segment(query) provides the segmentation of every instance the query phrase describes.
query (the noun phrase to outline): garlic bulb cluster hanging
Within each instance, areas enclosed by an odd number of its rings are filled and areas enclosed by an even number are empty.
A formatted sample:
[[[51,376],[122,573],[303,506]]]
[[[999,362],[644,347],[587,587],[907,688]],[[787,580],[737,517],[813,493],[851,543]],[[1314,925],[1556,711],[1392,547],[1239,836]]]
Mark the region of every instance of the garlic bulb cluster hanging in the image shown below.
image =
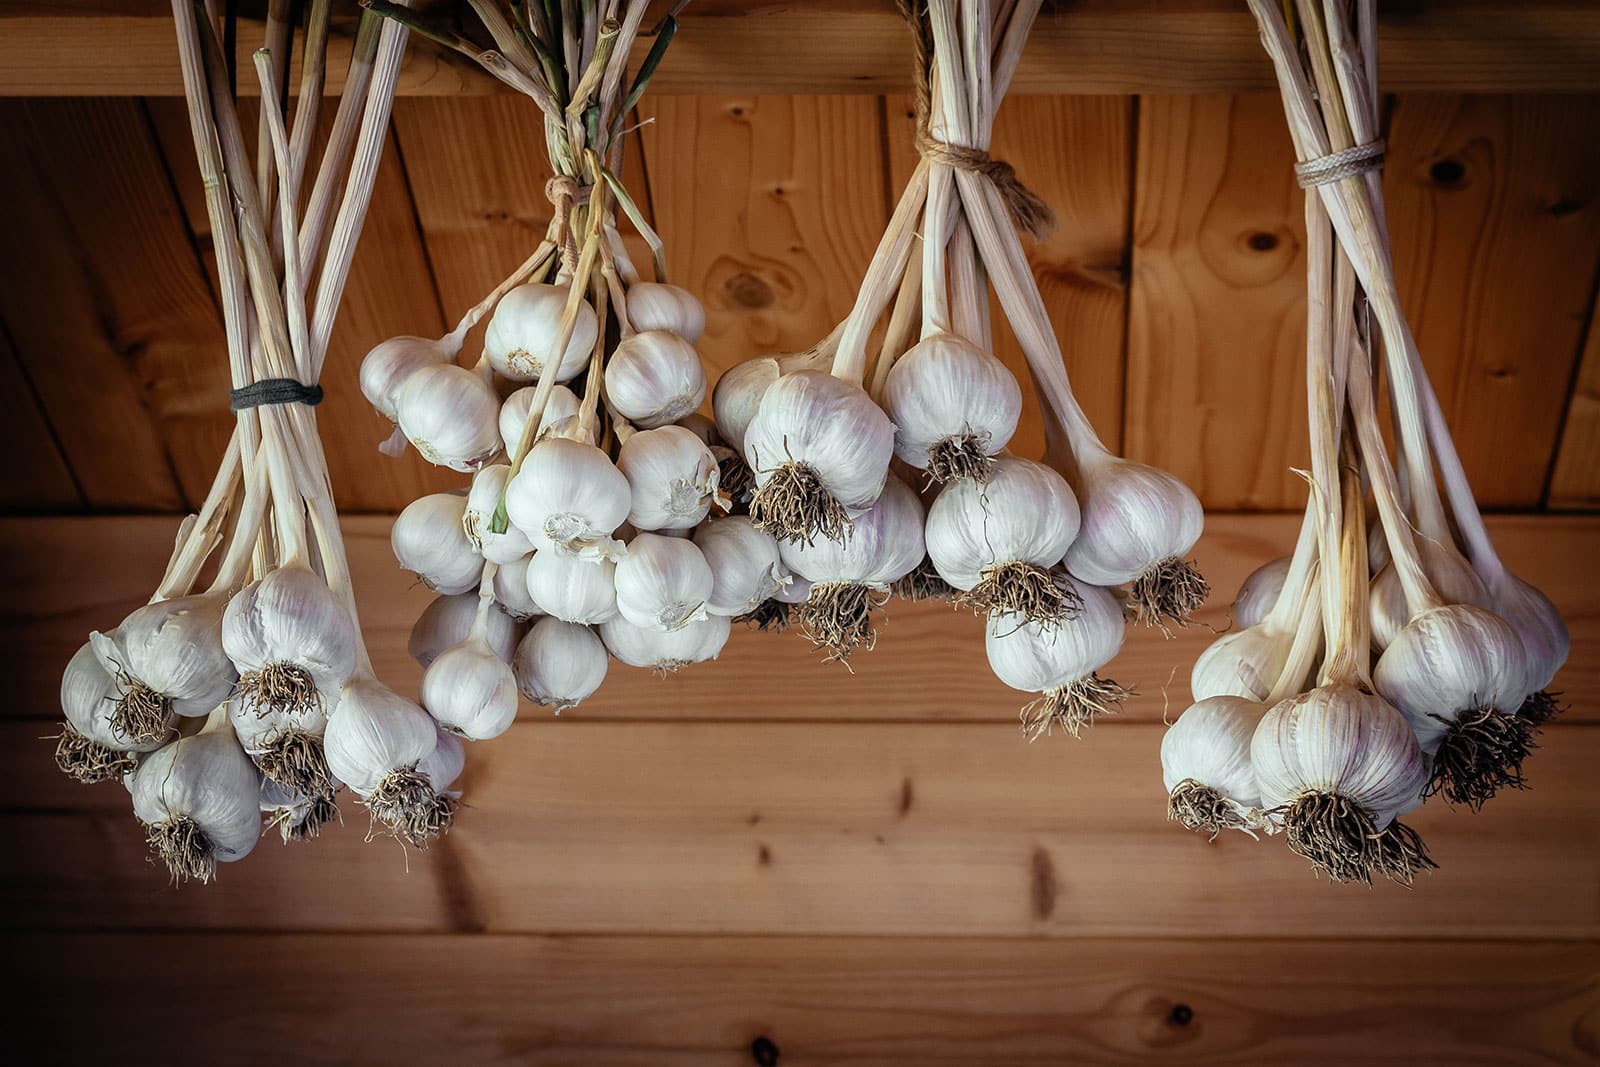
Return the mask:
[[[647,6],[642,0],[586,8],[575,23],[533,26],[553,35],[558,66],[575,56],[559,46],[571,36],[581,62],[555,84],[530,56],[506,54],[520,69],[512,79],[545,110],[554,178],[545,189],[554,209],[544,242],[437,343],[394,338],[372,349],[362,378],[376,383],[368,399],[429,462],[472,474],[470,488],[414,500],[395,520],[391,540],[396,560],[440,595],[416,622],[409,649],[425,668],[418,711],[394,737],[390,762],[409,757],[435,727],[454,739],[487,740],[511,728],[521,696],[557,714],[578,706],[601,687],[612,660],[665,673],[718,656],[730,631],[730,617],[749,613],[794,582],[771,536],[732,517],[716,447],[728,451],[695,412],[706,399],[707,379],[694,345],[705,328],[704,312],[695,296],[668,282],[659,243],[618,178],[626,118],[672,34],[667,24],[630,88],[626,63]],[[618,233],[619,208],[654,248],[654,280],[641,279]],[[469,368],[454,361],[484,320],[481,357]],[[384,701],[361,695],[362,708],[400,720]],[[385,795],[403,799],[418,783],[403,783]],[[592,121],[571,125],[564,116],[586,111]]]
[[[774,592],[758,620],[783,617],[792,598],[794,621],[829,657],[842,660],[875,644],[877,607],[891,596],[950,598],[990,620],[986,645],[994,671],[1008,684],[1037,695],[1022,712],[1029,737],[1060,727],[1075,735],[1096,714],[1113,712],[1130,691],[1099,675],[1121,647],[1126,617],[1157,626],[1183,625],[1208,593],[1203,579],[1185,559],[1201,534],[1201,509],[1192,492],[1167,473],[1112,455],[1099,440],[1072,395],[1058,343],[1022,250],[1020,235],[1043,232],[1049,211],[987,155],[993,119],[1040,4],[992,4],[985,0],[935,0],[914,21],[921,162],[903,193],[846,320],[805,353],[747,360],[725,372],[712,394],[716,431],[734,454],[722,463],[727,484],[742,465],[753,488],[747,507],[752,526],[778,539],[782,564],[811,585],[804,597]],[[1008,451],[1024,407],[1018,379],[992,352],[988,281],[1021,343],[1040,398],[1050,450],[1041,463]],[[869,354],[868,342],[884,317],[881,345]],[[905,483],[923,487],[926,507]]]
[[[1283,834],[1290,848],[1335,880],[1369,882],[1378,874],[1409,884],[1417,871],[1433,865],[1419,836],[1398,819],[1431,797],[1477,810],[1504,787],[1524,788],[1522,767],[1556,702],[1545,691],[1567,656],[1567,630],[1548,598],[1510,574],[1495,552],[1399,304],[1375,165],[1381,157],[1370,10],[1296,2],[1296,38],[1277,3],[1250,0],[1277,73],[1307,195],[1309,329],[1307,356],[1313,490],[1295,553],[1250,575],[1234,604],[1241,629],[1220,638],[1199,658],[1191,680],[1195,702],[1166,734],[1161,758],[1171,816],[1193,830]],[[1374,400],[1380,375],[1387,383],[1397,426],[1393,451],[1386,445]]]

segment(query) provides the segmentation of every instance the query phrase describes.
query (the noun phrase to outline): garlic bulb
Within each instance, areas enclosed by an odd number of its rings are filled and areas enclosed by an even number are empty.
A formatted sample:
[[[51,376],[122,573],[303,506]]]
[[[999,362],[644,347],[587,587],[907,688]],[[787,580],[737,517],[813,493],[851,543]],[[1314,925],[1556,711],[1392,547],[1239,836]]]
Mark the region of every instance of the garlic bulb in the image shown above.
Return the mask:
[[[1260,807],[1260,789],[1251,759],[1251,739],[1267,709],[1255,701],[1229,696],[1217,696],[1199,700],[1185,711],[1163,736],[1161,752],[1164,785],[1169,795],[1169,817],[1193,831],[1207,833],[1214,839],[1223,829],[1249,830],[1258,820],[1254,810]]]
[[[691,432],[705,444],[709,447],[720,443],[721,439],[716,430],[715,424],[707,417],[697,412],[693,412],[676,421],[675,425]]]
[[[1541,591],[1502,569],[1499,575],[1488,583],[1490,604],[1495,613],[1511,625],[1521,640],[1527,658],[1528,688],[1534,692],[1546,690],[1566,661],[1570,650],[1570,634],[1557,608]]]
[[[511,393],[501,406],[498,421],[499,434],[506,454],[511,456],[520,441],[537,390],[537,386],[526,386]],[[535,440],[541,439],[553,428],[578,415],[581,407],[579,398],[565,386],[557,385],[552,390],[541,418]]]
[[[1015,433],[1023,401],[1017,380],[1001,361],[965,339],[951,333],[936,333],[923,339],[894,361],[884,384],[883,407],[895,426],[895,454],[913,467],[926,470],[937,483],[963,477],[981,480],[987,475],[991,458],[1002,451]]]
[[[642,531],[629,543],[627,555],[615,566],[614,579],[617,609],[622,618],[639,627],[670,631],[706,617],[706,602],[713,589],[713,575],[701,551],[692,541]]]
[[[1479,808],[1503,786],[1522,787],[1521,766],[1532,745],[1533,724],[1515,714],[1530,691],[1527,659],[1517,632],[1499,616],[1477,607],[1456,604],[1424,610],[1402,629],[1379,659],[1372,676],[1378,692],[1407,718],[1423,751],[1433,757],[1427,793],[1440,792],[1451,802]]]
[[[1192,700],[1198,702],[1215,697],[1230,696],[1252,701],[1264,701],[1272,691],[1289,658],[1294,636],[1292,632],[1285,632],[1260,623],[1244,629],[1225,634],[1208,646],[1197,659],[1191,673]]]
[[[1444,603],[1467,604],[1485,608],[1490,606],[1490,598],[1486,587],[1467,561],[1455,549],[1419,536],[1415,540],[1424,573]],[[1392,562],[1383,567],[1372,581],[1369,605],[1373,649],[1379,652],[1385,650],[1411,618],[1411,610]]]
[[[559,714],[577,705],[598,690],[607,675],[608,660],[605,645],[591,628],[548,617],[535,624],[517,647],[512,664],[518,690],[530,700]]]
[[[304,565],[288,565],[246,586],[230,600],[222,620],[222,643],[240,675],[236,691],[240,698],[255,698],[260,703],[284,711],[310,711],[338,692],[355,668],[358,636],[349,612],[323,580]]]
[[[1394,817],[1414,805],[1428,777],[1426,760],[1406,719],[1381,697],[1347,684],[1325,685],[1279,703],[1265,714],[1251,741],[1251,756],[1265,809],[1284,808],[1281,819],[1289,847],[1336,880],[1369,883],[1374,872],[1408,884],[1418,869],[1433,865],[1418,835]]]
[[[498,533],[492,531],[492,522],[510,473],[509,464],[493,464],[480,469],[475,475],[466,498],[462,519],[463,530],[471,546],[488,562],[506,564],[521,559],[532,551],[531,543],[525,534],[513,525]]]
[[[529,588],[527,574],[532,557],[532,553],[513,562],[501,564],[496,568],[491,582],[493,597],[500,611],[515,621],[522,622],[544,613],[533,599]]]
[[[500,403],[491,385],[478,372],[448,363],[424,367],[412,373],[399,393],[396,408],[398,426],[422,456],[432,464],[469,473],[494,460],[501,450],[497,419]]]
[[[694,532],[694,543],[701,551],[712,573],[712,589],[706,600],[707,612],[735,617],[754,612],[767,600],[778,596],[793,580],[782,562],[776,540],[760,529],[746,516],[730,516],[706,520]]]
[[[1131,582],[1131,606],[1136,618],[1150,626],[1169,618],[1182,624],[1210,592],[1204,580],[1182,557],[1193,548],[1203,529],[1203,512],[1197,498],[1181,481],[1163,470],[1101,453],[1085,457],[1076,487],[1082,514],[1080,530],[1064,561],[1073,576],[1092,585],[1111,587]]]
[[[478,598],[474,592],[440,597],[431,601],[413,625],[408,642],[408,652],[424,669],[445,649],[461,642],[471,630],[477,614]],[[504,611],[497,608],[490,611],[485,620],[485,638],[501,659],[509,661],[521,636],[521,626]]]
[[[639,427],[647,430],[670,424],[696,410],[704,399],[707,383],[699,357],[692,344],[679,335],[659,330],[635,334],[619,343],[605,366],[606,397],[614,410]]]
[[[391,547],[402,568],[412,572],[431,590],[446,596],[476,589],[481,577],[483,559],[469,538],[465,526],[468,498],[459,494],[435,493],[413,500],[397,517],[391,529]]]
[[[777,380],[781,373],[779,359],[772,357],[759,357],[736,364],[721,375],[713,392],[713,414],[720,437],[742,458],[745,453],[745,436],[748,426],[755,416],[765,391]]]
[[[1232,618],[1237,627],[1250,628],[1262,621],[1275,605],[1289,573],[1292,560],[1288,555],[1269,561],[1250,573],[1240,587],[1232,605]]]
[[[356,678],[344,687],[323,739],[330,771],[358,795],[375,820],[396,835],[419,847],[448,828],[453,818],[454,801],[442,796],[419,770],[417,765],[433,753],[437,742],[434,722],[426,711],[369,677]]]
[[[146,828],[149,847],[164,860],[175,882],[191,878],[207,884],[215,874],[216,863],[240,860],[252,850],[260,834],[259,783],[258,773],[225,723],[222,727],[173,741],[146,757],[132,777],[130,787],[135,815]]]
[[[90,644],[86,642],[73,656],[62,676],[60,698],[64,722],[56,753],[57,766],[65,773],[81,782],[91,783],[118,778],[137,767],[136,753],[153,751],[168,740],[175,717],[169,708],[160,722],[157,736],[143,741],[134,741],[119,722],[117,705],[121,690],[114,675],[105,669]]]
[[[758,487],[751,504],[751,515],[758,525],[785,541],[807,541],[817,537],[842,538],[853,520],[883,493],[894,442],[894,426],[862,389],[822,371],[801,371],[778,378],[763,394],[758,410],[745,431],[745,455]]]
[[[705,329],[705,311],[699,300],[687,290],[670,284],[651,282],[637,282],[627,289],[627,313],[630,324],[636,332],[666,331],[679,335],[692,345],[699,340]]]
[[[425,671],[421,684],[420,699],[423,706],[446,730],[473,740],[484,740],[498,736],[508,730],[517,714],[517,685],[510,666],[498,656],[481,633],[475,632],[462,642],[440,653]]]
[[[442,340],[410,336],[397,336],[381,342],[367,353],[360,366],[359,383],[363,395],[374,408],[392,422],[397,422],[399,394],[413,373],[423,368],[453,361],[455,355]]]
[[[240,744],[267,781],[280,785],[288,791],[309,796],[331,796],[334,786],[326,760],[322,739],[327,723],[325,702],[302,706],[278,707],[264,701],[258,692],[237,696],[228,703],[228,720]]]
[[[260,787],[259,805],[268,829],[277,828],[284,843],[314,838],[320,835],[320,830],[325,824],[341,818],[333,794],[310,795],[294,791],[269,780],[264,780]]]
[[[530,282],[512,289],[498,303],[485,334],[484,355],[496,373],[512,381],[529,382],[539,378],[544,360],[551,355],[568,299],[568,287]],[[557,382],[569,381],[585,369],[594,349],[598,331],[598,322],[592,307],[585,301],[579,303],[574,327],[555,372]]]
[[[562,438],[549,438],[530,449],[520,469],[507,488],[505,499],[508,516],[541,552],[548,549],[589,558],[617,557],[622,548],[610,535],[626,520],[633,500],[628,480],[601,450],[589,444]]]
[[[544,613],[567,622],[579,624],[600,623],[616,617],[618,611],[615,581],[616,565],[607,559],[592,561],[554,551],[536,552],[527,565],[526,574],[530,597]]]
[[[622,662],[631,666],[650,669],[663,673],[674,672],[686,666],[714,659],[719,655],[731,631],[731,622],[726,616],[709,616],[671,631],[663,631],[636,626],[620,617],[599,625],[599,634],[607,649]]]
[[[967,593],[963,600],[984,616],[992,611],[1019,612],[1034,621],[1053,623],[1068,617],[1075,607],[1066,595],[1066,575],[1052,572],[1076,537],[1080,518],[1077,502],[1064,478],[1046,465],[1014,457],[990,459],[985,481],[963,476],[947,482],[929,509],[926,526],[927,554],[941,578],[953,588]]]
[[[221,622],[227,602],[222,596],[196,595],[155,602],[134,610],[111,635],[92,633],[89,640],[104,669],[116,679],[118,686],[116,724],[130,740],[140,743],[161,738],[168,728],[168,711],[187,718],[207,715],[225,699],[234,686],[236,672],[220,640]]]
[[[440,728],[436,732],[434,751],[417,765],[417,772],[427,780],[441,797],[458,801],[460,793],[449,788],[459,780],[465,766],[465,746],[459,737]]]
[[[630,483],[631,505],[627,521],[637,529],[644,531],[691,529],[704,520],[717,493],[720,470],[707,445],[691,431],[675,424],[633,434],[620,447],[617,466]]]
[[[1125,627],[1122,607],[1109,590],[1067,578],[1070,591],[1082,605],[1074,616],[1053,627],[1032,622],[1019,615],[996,613],[987,621],[985,647],[991,668],[1000,680],[1014,689],[1042,694],[1020,711],[1024,732],[1031,741],[1059,726],[1075,737],[1098,715],[1113,714],[1132,691],[1096,674],[1121,650]]]

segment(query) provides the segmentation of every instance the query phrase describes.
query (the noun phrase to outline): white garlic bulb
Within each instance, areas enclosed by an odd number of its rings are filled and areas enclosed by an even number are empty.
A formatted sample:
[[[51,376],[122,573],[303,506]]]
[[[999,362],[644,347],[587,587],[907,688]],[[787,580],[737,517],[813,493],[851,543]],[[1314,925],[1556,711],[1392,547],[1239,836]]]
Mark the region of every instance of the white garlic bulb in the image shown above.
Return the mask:
[[[396,518],[391,529],[391,547],[401,567],[413,573],[430,589],[445,596],[477,589],[482,573],[483,559],[467,535],[464,522],[469,498],[455,493],[435,493],[413,500]]]
[[[513,381],[528,382],[538,380],[545,359],[549,357],[556,341],[568,298],[568,286],[528,283],[512,289],[497,304],[485,335],[484,353],[489,363],[499,375]],[[585,301],[579,303],[573,330],[555,372],[557,382],[569,381],[586,368],[594,348],[598,332],[598,321],[592,307]]]
[[[455,354],[442,340],[410,336],[397,336],[381,342],[367,353],[360,366],[359,385],[364,396],[373,407],[392,422],[397,422],[399,394],[414,372],[423,368],[453,361]]]
[[[1164,785],[1169,795],[1169,816],[1192,830],[1215,835],[1225,828],[1248,830],[1256,821],[1253,810],[1260,807],[1260,789],[1251,759],[1251,741],[1267,708],[1256,702],[1231,696],[1217,696],[1199,700],[1185,711],[1163,736],[1161,752]]]
[[[606,398],[617,412],[640,428],[651,429],[672,423],[696,410],[704,399],[707,382],[699,357],[692,344],[679,335],[659,330],[635,334],[619,343],[605,365]]]
[[[598,629],[600,637],[611,654],[626,664],[665,673],[678,670],[686,666],[714,659],[719,655],[731,631],[731,620],[725,616],[709,616],[671,631],[663,631],[637,626],[620,617],[601,624]]]
[[[165,718],[164,708],[186,718],[208,715],[231,692],[237,675],[221,641],[221,622],[227,602],[222,596],[203,594],[155,602],[134,610],[110,636],[96,632],[89,639],[104,668],[117,679],[122,689],[118,701],[131,711],[134,703],[149,705],[149,722]],[[135,731],[139,740],[149,740],[148,732]]]
[[[773,357],[759,357],[736,364],[721,375],[713,392],[713,414],[719,435],[741,458],[745,453],[745,433],[750,422],[754,419],[763,395],[782,373],[778,359]]]
[[[416,449],[431,464],[469,473],[494,460],[500,452],[498,425],[499,400],[489,382],[479,373],[450,363],[423,367],[409,376],[399,394],[396,408],[399,427]]]
[[[517,685],[510,666],[497,655],[481,632],[475,632],[462,642],[440,653],[425,671],[421,684],[420,697],[423,707],[447,730],[473,740],[484,740],[498,736],[508,730],[517,714]]]
[[[513,455],[523,433],[537,389],[537,386],[526,386],[511,393],[501,406],[498,421],[499,432],[506,456]],[[541,418],[535,440],[541,439],[555,427],[578,416],[581,404],[579,398],[565,386],[557,385],[552,390]]]
[[[369,677],[359,677],[346,684],[325,733],[324,744],[330,770],[362,799],[376,821],[407,841],[420,846],[449,827],[455,808],[417,768],[433,753],[437,743],[435,723],[425,710]]]
[[[508,464],[492,464],[481,469],[475,474],[465,502],[462,518],[463,530],[472,547],[489,563],[506,564],[522,558],[532,551],[531,542],[521,530],[509,523],[504,531],[497,533],[492,531],[492,521],[498,507],[511,469]]]
[[[626,295],[627,316],[634,330],[638,332],[666,331],[679,335],[691,344],[698,341],[705,329],[705,311],[699,300],[690,292],[680,287],[664,283],[650,282],[639,282],[628,287]]]
[[[1244,628],[1252,627],[1263,620],[1276,604],[1289,573],[1292,560],[1290,556],[1283,556],[1265,563],[1252,572],[1240,586],[1232,605],[1232,619],[1237,626]]]
[[[1177,478],[1156,468],[1097,452],[1084,457],[1076,490],[1081,512],[1080,532],[1065,556],[1065,565],[1074,577],[1093,585],[1111,587],[1132,582],[1131,605],[1138,619],[1152,625],[1163,619],[1183,620],[1203,602],[1209,588],[1182,557],[1193,548],[1203,529],[1203,512],[1197,497]]]
[[[802,541],[780,541],[780,558],[789,570],[817,584],[847,582],[883,588],[913,570],[925,556],[923,509],[918,494],[897,477],[887,474],[880,496],[855,518],[849,532],[841,538],[819,537],[810,543]]]
[[[641,532],[629,543],[627,555],[615,566],[614,578],[617,610],[624,619],[637,626],[670,631],[706,617],[706,601],[714,588],[712,572],[699,548],[690,540]]]
[[[292,791],[309,795],[331,795],[333,787],[321,740],[327,724],[326,703],[320,702],[302,706],[275,706],[257,692],[238,695],[227,704],[228,720],[240,744],[267,781],[277,783]]]
[[[408,653],[425,669],[443,650],[464,640],[472,628],[477,615],[479,600],[475,592],[436,597],[421,613],[412,628],[408,642]],[[521,626],[499,607],[490,610],[485,620],[485,638],[501,659],[509,661],[521,636]]]
[[[60,698],[65,724],[56,751],[57,766],[65,773],[86,784],[120,777],[136,767],[135,753],[154,751],[169,739],[175,717],[169,709],[153,731],[156,735],[141,741],[134,740],[117,714],[117,703],[121,690],[114,676],[106,670],[87,641],[73,656],[62,676]]]
[[[776,540],[760,529],[745,515],[707,519],[694,531],[694,543],[701,551],[712,573],[713,585],[705,605],[709,613],[736,617],[754,611],[767,599],[777,597],[794,579],[783,565]]]
[[[531,600],[546,614],[571,623],[581,624],[600,623],[616,617],[618,609],[615,581],[616,566],[608,559],[588,560],[554,551],[542,551],[534,554],[525,570]]]
[[[611,535],[626,520],[633,501],[628,480],[611,462],[604,452],[592,445],[562,438],[549,438],[532,447],[507,489],[505,498],[508,516],[541,552],[548,549],[589,558],[614,558],[621,554],[621,546]]]
[[[632,495],[628,522],[640,531],[689,530],[704,520],[717,493],[720,470],[707,445],[691,431],[674,424],[633,434],[621,445],[616,466],[627,478]]]
[[[965,339],[951,333],[936,333],[921,340],[893,363],[884,385],[883,407],[895,426],[895,453],[899,458],[941,482],[960,477],[982,477],[988,470],[989,458],[1001,452],[1015,433],[1023,402],[1018,382],[1002,362]]]
[[[547,617],[534,624],[518,646],[512,662],[518,691],[541,706],[550,708],[557,714],[576,706],[599,689],[607,674],[608,660],[605,645],[591,628]]]
[[[691,432],[705,444],[709,447],[720,443],[721,439],[712,420],[697,412],[693,412],[676,421],[675,425]]]
[[[336,694],[355,669],[358,636],[349,612],[321,578],[304,565],[285,566],[246,586],[230,600],[222,620],[222,643],[239,673],[238,692],[242,695],[255,693],[277,708],[310,709]]]
[[[1443,602],[1490,607],[1490,598],[1485,585],[1464,557],[1452,547],[1421,537],[1415,539],[1424,574]],[[1411,609],[1392,561],[1378,571],[1371,584],[1369,605],[1373,650],[1380,652],[1387,648],[1399,632],[1411,619]]]
[[[268,830],[277,828],[284,843],[318,837],[324,825],[340,818],[336,802],[332,793],[314,795],[303,793],[268,780],[262,780],[258,802]],[[335,792],[341,784],[335,783]]]
[[[883,493],[894,443],[894,425],[862,389],[822,371],[801,371],[778,378],[763,394],[758,410],[745,431],[745,456],[758,487],[750,512],[759,525],[785,540],[805,540],[816,536],[841,537],[852,519],[867,508]]]
[[[529,588],[527,573],[532,557],[532,553],[515,561],[498,565],[491,582],[493,597],[501,612],[518,622],[523,622],[543,613],[532,597]]]
[[[439,728],[436,733],[435,749],[417,765],[417,772],[440,794],[458,798],[458,794],[449,790],[457,782],[465,767],[465,746],[460,737]]]
[[[1214,697],[1232,696],[1252,701],[1265,701],[1272,691],[1289,660],[1294,634],[1259,623],[1247,628],[1222,635],[1204,650],[1197,659],[1191,673],[1192,700],[1199,702]]]
[[[1570,637],[1567,627],[1553,603],[1538,589],[1502,569],[1498,577],[1489,583],[1489,598],[1493,610],[1516,630],[1527,656],[1528,688],[1536,692],[1547,688],[1566,661],[1570,650]]]
[[[1024,730],[1031,739],[1060,726],[1076,737],[1083,726],[1101,714],[1113,714],[1131,692],[1095,673],[1112,661],[1122,647],[1125,629],[1122,607],[1109,590],[1068,579],[1069,589],[1081,606],[1075,615],[1055,626],[1032,622],[1018,614],[996,613],[986,624],[985,648],[991,668],[1000,680],[1014,689],[1042,695],[1021,710]]]
[[[146,827],[152,849],[162,857],[175,881],[190,878],[206,883],[214,876],[216,863],[240,860],[252,850],[260,834],[259,777],[232,732],[224,726],[174,741],[146,757],[132,777],[130,787],[135,815]]]

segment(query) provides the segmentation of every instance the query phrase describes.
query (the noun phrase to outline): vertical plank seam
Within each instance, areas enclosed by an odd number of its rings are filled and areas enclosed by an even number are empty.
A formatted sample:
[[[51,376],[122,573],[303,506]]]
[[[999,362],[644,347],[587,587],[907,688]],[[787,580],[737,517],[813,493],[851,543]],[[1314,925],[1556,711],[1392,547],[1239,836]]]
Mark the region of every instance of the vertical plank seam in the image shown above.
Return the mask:
[[[878,97],[879,142],[881,161],[881,182],[883,194],[883,205],[886,219],[892,215],[897,203],[896,192],[894,185],[890,140],[890,122],[888,108],[888,96],[881,93]]]
[[[183,200],[173,163],[168,157],[148,105],[148,98],[140,97],[137,101],[137,106],[153,148],[169,193],[179,208],[178,215],[195,260],[196,267],[205,286],[212,299],[213,307],[219,314],[221,309],[218,291],[213,284],[213,277],[200,246],[199,236],[187,211],[183,209]]]
[[[386,136],[394,153],[405,195],[410,219],[416,236],[435,302],[438,322],[441,334],[450,328],[450,315],[444,304],[442,291],[434,264],[426,230],[423,225],[398,132],[391,114]]]
[[[1538,507],[1541,512],[1549,512],[1555,474],[1564,450],[1566,433],[1574,401],[1582,374],[1589,340],[1596,327],[1596,304],[1600,297],[1600,259],[1597,260],[1593,274],[1582,328],[1577,337],[1575,354],[1570,366],[1564,399],[1554,438],[1554,445],[1546,467]]]
[[[49,416],[42,397],[25,363],[18,355],[17,345],[8,325],[4,319],[0,317],[0,347],[4,348],[3,357],[10,360],[24,384],[30,400],[37,411],[48,438],[71,482],[81,509],[89,509],[89,498],[82,481],[70,460],[53,421]]]
[[[633,142],[633,147],[637,155],[644,187],[644,201],[643,210],[646,219],[653,228],[657,225],[655,212],[653,191],[647,155],[644,150],[642,131],[646,122],[640,119],[639,109],[636,105],[631,114],[631,128],[628,133],[628,139]],[[657,118],[653,115],[648,122],[655,123]],[[624,152],[629,147],[625,143]]]
[[[1115,451],[1117,455],[1125,455],[1129,412],[1129,392],[1133,293],[1134,281],[1134,231],[1138,176],[1138,149],[1142,97],[1135,94],[1129,97],[1127,162],[1128,170],[1123,249],[1121,269],[1123,279],[1122,330],[1120,349],[1121,372],[1119,376],[1120,414]]]

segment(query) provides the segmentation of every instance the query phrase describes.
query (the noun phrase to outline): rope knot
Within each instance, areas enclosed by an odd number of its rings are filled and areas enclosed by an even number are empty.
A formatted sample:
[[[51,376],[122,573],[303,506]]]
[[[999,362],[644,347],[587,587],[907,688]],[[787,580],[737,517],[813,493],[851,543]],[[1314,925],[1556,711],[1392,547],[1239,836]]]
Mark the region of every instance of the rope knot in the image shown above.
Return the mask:
[[[1041,240],[1049,235],[1056,223],[1054,212],[1047,203],[1025,186],[1009,162],[992,158],[986,150],[937,140],[932,137],[924,126],[919,129],[915,143],[919,154],[930,161],[986,177],[995,187],[1018,229],[1034,240]]]
[[[579,182],[575,177],[563,174],[554,174],[546,183],[544,191],[548,201],[559,208],[563,198],[569,205],[586,198],[593,186]]]
[[[1386,154],[1386,142],[1381,139],[1297,163],[1294,169],[1298,185],[1307,189],[1353,177],[1381,168]]]
[[[232,411],[237,412],[257,407],[299,403],[314,407],[321,403],[324,395],[322,386],[314,384],[308,385],[293,379],[281,378],[272,378],[260,380],[230,391],[230,406]]]

